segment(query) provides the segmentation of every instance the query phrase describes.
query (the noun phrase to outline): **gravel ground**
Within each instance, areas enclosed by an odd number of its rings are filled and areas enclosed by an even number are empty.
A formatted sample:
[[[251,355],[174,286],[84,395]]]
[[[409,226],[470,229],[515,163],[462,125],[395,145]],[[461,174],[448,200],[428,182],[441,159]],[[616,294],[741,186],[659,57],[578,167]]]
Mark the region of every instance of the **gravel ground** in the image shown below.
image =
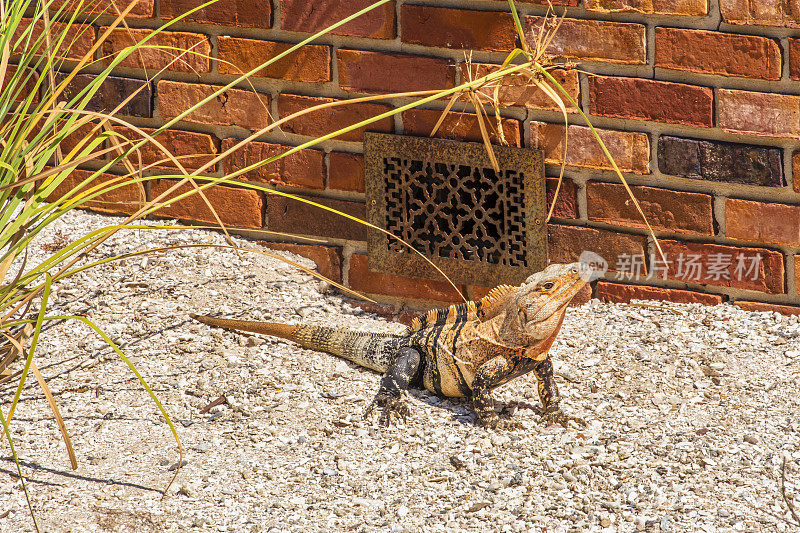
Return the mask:
[[[330,356],[302,350],[282,341],[212,329],[186,319],[190,310],[277,321],[346,325],[370,331],[402,330],[356,308],[311,277],[269,257],[211,249],[173,250],[115,263],[79,275],[56,287],[52,313],[84,313],[121,344],[161,399],[179,429],[187,461],[165,499],[160,496],[176,469],[177,448],[165,422],[124,363],[85,327],[75,323],[59,323],[42,336],[37,362],[59,402],[80,463],[74,472],[45,399],[32,376],[13,421],[13,434],[40,525],[46,531],[420,531],[795,531],[779,489],[781,462],[786,457],[789,497],[796,493],[800,476],[800,417],[798,413],[800,326],[796,317],[746,312],[732,306],[617,306],[594,301],[568,311],[562,332],[552,349],[566,410],[589,421],[585,429],[539,426],[535,378],[522,377],[496,391],[504,410],[524,422],[523,430],[496,432],[476,427],[469,404],[413,391],[413,418],[386,431],[360,417],[378,385],[378,376]],[[171,243],[223,243],[220,235],[199,230],[129,232],[115,237],[95,257]],[[8,448],[4,446],[0,490],[2,531],[33,530]],[[116,219],[76,212],[38,239],[45,248]],[[1,386],[5,413],[13,389]],[[228,401],[203,413],[202,409],[223,395]],[[29,262],[43,255],[36,247]]]

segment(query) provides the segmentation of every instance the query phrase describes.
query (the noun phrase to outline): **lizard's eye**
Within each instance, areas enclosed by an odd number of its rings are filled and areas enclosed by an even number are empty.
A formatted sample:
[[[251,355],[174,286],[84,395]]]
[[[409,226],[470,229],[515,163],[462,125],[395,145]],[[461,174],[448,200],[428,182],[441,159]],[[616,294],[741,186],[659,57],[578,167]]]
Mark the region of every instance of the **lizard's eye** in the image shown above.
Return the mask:
[[[554,287],[555,283],[551,281],[550,281],[543,284],[542,283],[542,288],[544,288],[546,290],[550,290]]]

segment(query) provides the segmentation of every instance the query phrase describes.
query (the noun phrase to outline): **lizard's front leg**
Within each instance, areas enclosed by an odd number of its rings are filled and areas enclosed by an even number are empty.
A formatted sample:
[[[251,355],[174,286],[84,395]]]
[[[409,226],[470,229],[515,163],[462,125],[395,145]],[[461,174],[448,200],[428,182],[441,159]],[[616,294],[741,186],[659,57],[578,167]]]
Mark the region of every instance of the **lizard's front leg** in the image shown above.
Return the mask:
[[[410,415],[410,410],[403,397],[404,392],[408,389],[410,381],[419,371],[421,355],[415,348],[406,347],[399,350],[397,355],[392,364],[381,379],[379,390],[375,397],[364,413],[364,418],[368,417],[376,405],[383,409],[379,421],[382,426],[389,426],[392,414],[404,418]]]
[[[502,382],[514,370],[514,364],[504,356],[498,356],[481,365],[477,371],[471,386],[474,408],[479,424],[485,427],[496,429],[521,428],[520,422],[500,419],[495,411],[493,398],[490,391]]]
[[[541,421],[550,424],[558,423],[566,428],[570,420],[574,421],[585,426],[585,421],[580,418],[568,415],[561,411],[559,404],[560,400],[560,396],[554,378],[552,362],[549,356],[543,360],[538,362],[534,368],[534,372],[538,381],[538,392],[544,411]]]

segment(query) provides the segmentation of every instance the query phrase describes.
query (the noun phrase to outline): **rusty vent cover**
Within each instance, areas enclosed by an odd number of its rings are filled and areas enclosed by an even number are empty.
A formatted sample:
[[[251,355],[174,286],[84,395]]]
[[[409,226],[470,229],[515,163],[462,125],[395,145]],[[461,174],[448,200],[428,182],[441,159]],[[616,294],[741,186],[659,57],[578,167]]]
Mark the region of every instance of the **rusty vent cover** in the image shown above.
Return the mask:
[[[434,261],[454,282],[487,285],[505,283],[518,284],[531,273],[543,269],[546,263],[546,239],[544,223],[546,208],[542,156],[540,151],[506,147],[494,147],[501,171],[495,173],[483,144],[370,133],[365,133],[365,171],[368,221],[402,239]],[[417,254],[383,233],[371,229],[368,240],[369,262],[371,270],[435,279],[442,277]]]

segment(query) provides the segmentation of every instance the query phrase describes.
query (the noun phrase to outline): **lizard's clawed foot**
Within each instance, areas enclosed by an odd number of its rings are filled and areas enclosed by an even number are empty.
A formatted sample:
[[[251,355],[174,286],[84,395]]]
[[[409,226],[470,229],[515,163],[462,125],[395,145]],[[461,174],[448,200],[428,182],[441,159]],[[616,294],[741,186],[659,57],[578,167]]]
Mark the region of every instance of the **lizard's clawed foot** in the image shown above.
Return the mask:
[[[545,412],[540,421],[546,425],[559,424],[565,428],[569,428],[569,422],[571,421],[581,426],[586,426],[586,422],[581,418],[564,413],[561,409],[556,408]]]
[[[384,427],[390,427],[391,421],[393,415],[398,419],[407,419],[411,414],[411,410],[405,397],[401,396],[393,396],[389,397],[378,394],[364,412],[364,418],[368,418],[376,406],[382,409],[379,419],[379,424]]]
[[[523,426],[521,422],[517,420],[500,418],[500,417],[496,415],[488,417],[479,420],[480,425],[489,429],[500,430],[508,430],[523,429]]]

